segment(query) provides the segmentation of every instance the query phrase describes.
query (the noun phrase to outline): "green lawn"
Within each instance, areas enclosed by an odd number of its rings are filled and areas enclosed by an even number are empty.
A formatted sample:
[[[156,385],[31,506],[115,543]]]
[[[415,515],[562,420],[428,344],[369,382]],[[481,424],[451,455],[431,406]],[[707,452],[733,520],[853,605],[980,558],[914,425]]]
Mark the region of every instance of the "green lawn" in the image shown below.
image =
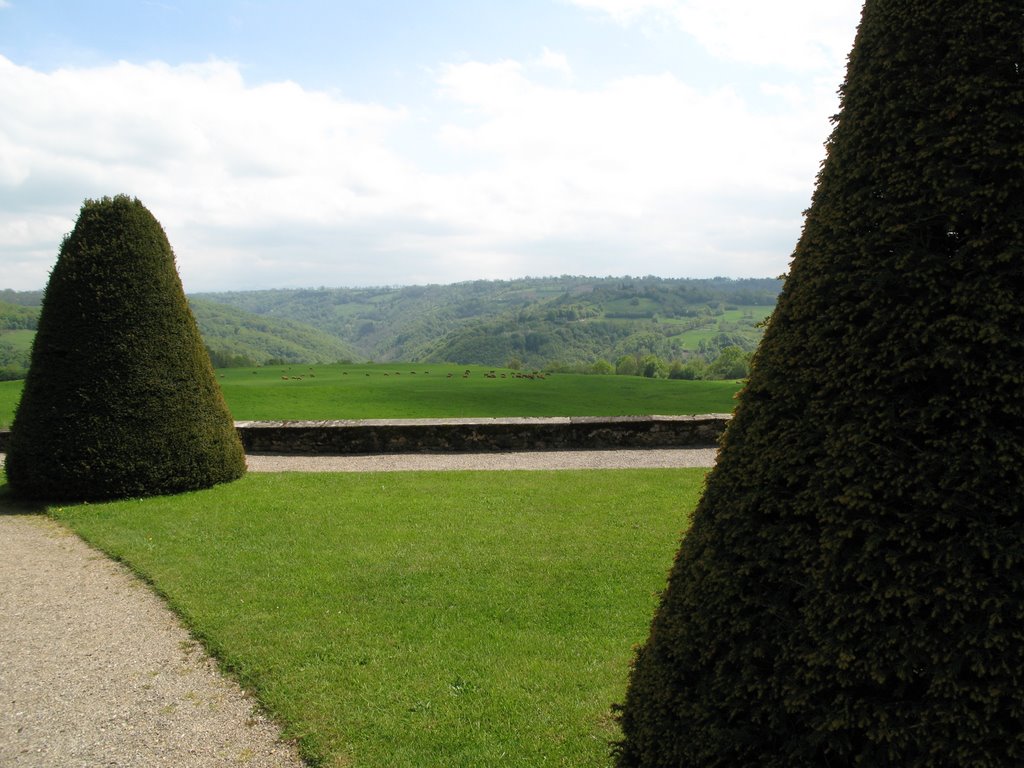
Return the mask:
[[[405,363],[384,365],[275,366],[253,369],[225,369],[218,371],[219,381],[235,420],[300,420],[531,416],[576,416],[667,415],[732,412],[739,381],[687,381],[621,376],[558,374],[542,378],[518,379],[508,370],[495,370],[494,378],[488,378],[489,368]],[[0,428],[9,428],[23,382],[0,382]]]
[[[14,413],[22,391],[23,381],[17,380],[15,381],[0,381],[0,428],[4,429],[9,428],[13,418]]]
[[[250,475],[236,483],[178,496],[56,508],[50,514],[152,582],[209,648],[282,722],[310,760],[327,766],[608,766],[608,743],[618,736],[610,705],[622,701],[634,644],[643,641],[681,533],[702,487],[704,470]]]
[[[218,372],[223,391],[236,420],[537,416],[600,416],[732,412],[738,381],[687,381],[646,379],[638,377],[559,374],[533,379],[514,378],[512,371],[495,369],[494,378],[488,378],[489,368],[445,365],[401,364],[396,365],[267,367],[260,369],[227,369]]]

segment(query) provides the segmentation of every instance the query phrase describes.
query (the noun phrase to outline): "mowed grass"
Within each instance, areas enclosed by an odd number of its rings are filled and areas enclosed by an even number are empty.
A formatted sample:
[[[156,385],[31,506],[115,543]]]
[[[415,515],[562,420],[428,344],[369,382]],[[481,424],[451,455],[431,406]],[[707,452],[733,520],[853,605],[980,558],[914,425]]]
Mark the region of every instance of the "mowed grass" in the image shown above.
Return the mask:
[[[19,380],[12,381],[0,381],[0,429],[4,429],[9,428],[12,422],[16,407],[21,395],[23,385],[23,381]]]
[[[178,496],[50,509],[52,515],[153,583],[208,648],[277,716],[311,762],[328,766],[610,766],[609,743],[619,736],[611,706],[622,701],[634,645],[645,639],[658,595],[703,482],[704,470],[589,471],[250,475],[235,483]]]
[[[219,380],[234,417],[239,420],[488,417],[531,416],[575,416],[666,415],[732,412],[739,381],[687,381],[621,376],[563,374],[517,378],[512,370],[470,366],[391,364],[356,366],[270,366],[258,369],[229,369],[218,371]]]
[[[515,372],[498,368],[490,379],[490,368],[475,366],[388,364],[372,365],[269,366],[251,369],[218,369],[218,380],[235,420],[303,420],[539,416],[677,415],[732,412],[741,383],[737,381],[688,381],[644,378],[632,376],[561,374],[530,378],[515,378]],[[23,387],[20,381],[0,382],[0,428],[9,428]]]

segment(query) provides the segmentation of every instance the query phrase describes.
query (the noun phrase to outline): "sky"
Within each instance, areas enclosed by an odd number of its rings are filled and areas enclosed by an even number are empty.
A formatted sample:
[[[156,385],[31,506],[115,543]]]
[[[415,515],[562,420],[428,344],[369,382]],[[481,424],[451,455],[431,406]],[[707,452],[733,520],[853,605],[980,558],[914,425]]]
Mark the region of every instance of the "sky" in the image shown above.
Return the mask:
[[[0,288],[41,289],[84,200],[125,193],[141,200],[167,231],[186,291],[406,285],[539,276],[769,277],[785,273],[809,205],[861,11],[859,0],[355,0],[0,0]]]

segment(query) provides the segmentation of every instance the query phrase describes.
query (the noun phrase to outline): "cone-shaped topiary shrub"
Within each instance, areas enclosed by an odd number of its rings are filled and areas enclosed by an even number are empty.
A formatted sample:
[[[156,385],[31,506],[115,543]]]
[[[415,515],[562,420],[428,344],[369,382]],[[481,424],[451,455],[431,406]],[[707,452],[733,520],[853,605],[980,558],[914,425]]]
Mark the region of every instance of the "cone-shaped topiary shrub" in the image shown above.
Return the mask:
[[[619,766],[772,767],[999,767],[1024,765],[1024,32],[1024,5],[1017,0],[867,0],[842,91],[842,106],[786,282],[688,533],[684,537],[646,643],[637,653],[623,709]]]
[[[12,427],[6,467],[9,484],[16,494],[34,498],[89,500],[161,494],[202,488],[241,477],[245,470],[244,454],[175,269],[173,253],[161,225],[138,200],[122,196],[86,201],[73,231],[65,238],[45,292],[28,374]]]

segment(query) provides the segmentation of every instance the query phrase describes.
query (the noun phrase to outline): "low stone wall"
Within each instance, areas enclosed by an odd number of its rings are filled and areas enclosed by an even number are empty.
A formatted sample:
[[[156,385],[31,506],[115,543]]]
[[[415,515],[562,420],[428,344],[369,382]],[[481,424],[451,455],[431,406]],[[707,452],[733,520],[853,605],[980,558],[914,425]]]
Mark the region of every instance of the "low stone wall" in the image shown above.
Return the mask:
[[[240,422],[236,424],[247,453],[362,454],[399,453],[444,453],[675,447],[716,445],[730,416],[724,414],[690,416],[594,417],[376,420],[306,422]]]
[[[317,454],[442,453],[685,447],[716,445],[729,419],[728,413],[689,416],[588,417],[310,421],[257,421],[235,422],[247,453]],[[0,452],[6,450],[9,432],[0,431]]]

